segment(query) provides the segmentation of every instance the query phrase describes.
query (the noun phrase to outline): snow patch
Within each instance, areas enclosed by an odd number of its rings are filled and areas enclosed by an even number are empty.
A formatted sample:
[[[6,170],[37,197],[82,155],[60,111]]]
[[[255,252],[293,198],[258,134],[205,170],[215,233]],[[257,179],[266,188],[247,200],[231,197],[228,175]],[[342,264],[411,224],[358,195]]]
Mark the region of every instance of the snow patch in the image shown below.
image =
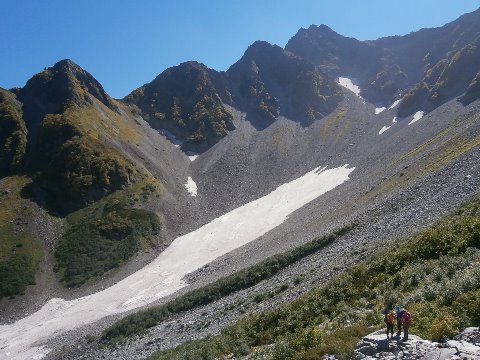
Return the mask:
[[[196,197],[197,195],[197,186],[194,180],[189,176],[185,185],[185,186],[187,190],[191,195],[191,196]]]
[[[416,122],[422,118],[424,114],[424,112],[422,111],[417,111],[414,115],[412,119],[408,124],[409,125],[410,125]]]
[[[384,111],[385,109],[386,111],[386,107],[383,107],[379,108],[375,108],[375,114],[378,114]]]
[[[199,155],[199,154],[192,151],[186,151],[186,155],[187,155],[191,162],[195,161],[195,160]]]
[[[337,81],[338,84],[342,86],[355,93],[358,97],[363,98],[360,96],[361,88],[360,90],[359,86],[355,85],[351,79],[346,77],[339,77]]]
[[[401,99],[394,101],[394,103],[392,103],[392,105],[388,108],[389,110],[394,108],[400,103]]]
[[[285,221],[291,213],[348,180],[350,174],[355,168],[349,168],[348,164],[334,169],[317,168],[290,182],[280,186],[269,194],[233,210],[190,233],[179,237],[150,264],[114,285],[97,293],[68,301],[60,299],[50,300],[38,311],[12,324],[0,325],[0,359],[8,358],[14,360],[45,357],[49,350],[43,346],[48,340],[68,331],[99,320],[104,317],[120,313],[146,305],[175,292],[187,285],[183,277],[209,263],[215,259],[258,238]]]
[[[384,126],[380,129],[379,134],[380,135],[382,134],[389,129],[395,124],[397,123],[396,119],[398,118],[396,117],[394,117],[392,121],[392,125],[388,126]]]

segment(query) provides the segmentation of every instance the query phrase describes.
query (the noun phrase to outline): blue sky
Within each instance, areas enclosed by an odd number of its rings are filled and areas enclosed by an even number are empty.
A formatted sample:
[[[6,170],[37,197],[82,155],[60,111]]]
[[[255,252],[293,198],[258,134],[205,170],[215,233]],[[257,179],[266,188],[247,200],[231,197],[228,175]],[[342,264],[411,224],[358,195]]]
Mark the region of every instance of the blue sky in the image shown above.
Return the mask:
[[[165,69],[188,60],[197,60],[216,70],[225,70],[241,57],[246,48],[256,40],[263,40],[283,46],[300,28],[325,23],[340,34],[364,40],[390,35],[401,35],[426,27],[440,26],[480,7],[480,0],[405,0],[399,1],[377,0],[207,0],[164,1],[157,0],[0,0],[0,86],[6,88],[23,85],[35,73],[64,58],[70,58],[97,78],[109,94],[118,98],[124,96],[137,87],[151,80]]]

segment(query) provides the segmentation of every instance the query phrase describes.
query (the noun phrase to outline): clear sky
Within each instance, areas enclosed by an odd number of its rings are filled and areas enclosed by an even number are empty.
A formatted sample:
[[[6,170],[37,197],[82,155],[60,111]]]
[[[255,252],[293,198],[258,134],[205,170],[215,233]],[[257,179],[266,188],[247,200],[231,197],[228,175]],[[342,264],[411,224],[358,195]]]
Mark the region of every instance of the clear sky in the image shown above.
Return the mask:
[[[480,0],[202,0],[0,0],[0,87],[9,88],[23,85],[34,74],[64,58],[70,58],[97,78],[111,96],[119,98],[152,79],[167,68],[188,60],[197,60],[216,70],[225,70],[241,57],[246,48],[256,40],[263,40],[282,46],[301,28],[324,23],[341,34],[364,40],[390,35],[401,35],[426,27],[440,26],[480,7]]]

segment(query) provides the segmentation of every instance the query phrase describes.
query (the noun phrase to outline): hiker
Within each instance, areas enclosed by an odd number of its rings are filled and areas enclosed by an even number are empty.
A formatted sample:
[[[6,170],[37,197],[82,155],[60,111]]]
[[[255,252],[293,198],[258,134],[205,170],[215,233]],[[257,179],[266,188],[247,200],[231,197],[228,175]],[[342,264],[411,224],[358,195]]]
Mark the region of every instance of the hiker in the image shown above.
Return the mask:
[[[402,341],[408,341],[408,333],[409,329],[412,319],[411,313],[405,310],[404,311],[402,316],[402,320],[404,335]]]
[[[394,327],[396,316],[395,312],[392,310],[390,310],[385,316],[384,320],[386,324],[387,328],[387,340],[391,338],[393,339]],[[390,332],[390,336],[389,338],[389,334]]]
[[[400,307],[400,305],[396,305],[396,310],[397,328],[397,334],[395,335],[399,336],[401,335],[402,325],[402,320],[405,310]]]

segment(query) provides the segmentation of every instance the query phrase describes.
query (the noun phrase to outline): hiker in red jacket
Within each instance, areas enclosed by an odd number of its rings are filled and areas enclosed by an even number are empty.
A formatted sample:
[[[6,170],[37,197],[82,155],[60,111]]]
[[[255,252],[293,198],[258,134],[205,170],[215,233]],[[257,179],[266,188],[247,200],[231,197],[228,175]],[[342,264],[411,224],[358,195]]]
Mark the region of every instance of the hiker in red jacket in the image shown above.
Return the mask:
[[[408,333],[410,325],[412,321],[412,318],[411,313],[405,310],[402,316],[402,322],[404,334],[402,341],[408,341]]]

